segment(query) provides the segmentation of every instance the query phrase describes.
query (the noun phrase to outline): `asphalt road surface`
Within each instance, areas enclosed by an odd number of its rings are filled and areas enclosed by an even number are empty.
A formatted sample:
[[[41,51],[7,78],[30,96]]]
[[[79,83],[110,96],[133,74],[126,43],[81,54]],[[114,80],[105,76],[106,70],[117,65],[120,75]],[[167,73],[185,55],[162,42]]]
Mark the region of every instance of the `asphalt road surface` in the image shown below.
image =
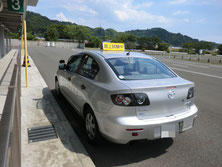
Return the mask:
[[[83,50],[74,50],[37,47],[35,48],[29,48],[28,52],[34,61],[43,77],[51,90],[64,113],[92,159],[96,166],[100,167],[119,166],[129,166],[142,167],[146,166],[153,167],[178,167],[222,167],[222,65],[216,65],[177,60],[172,60],[158,56],[156,57],[169,66],[179,75],[184,78],[195,82],[196,104],[199,110],[198,116],[195,123],[195,127],[179,135],[173,139],[160,139],[152,141],[140,141],[125,145],[114,144],[109,142],[104,141],[100,146],[93,146],[88,143],[84,131],[84,127],[82,119],[79,117],[65,99],[60,99],[56,96],[54,88],[54,76],[58,67],[58,62],[61,58],[67,60],[69,56]]]

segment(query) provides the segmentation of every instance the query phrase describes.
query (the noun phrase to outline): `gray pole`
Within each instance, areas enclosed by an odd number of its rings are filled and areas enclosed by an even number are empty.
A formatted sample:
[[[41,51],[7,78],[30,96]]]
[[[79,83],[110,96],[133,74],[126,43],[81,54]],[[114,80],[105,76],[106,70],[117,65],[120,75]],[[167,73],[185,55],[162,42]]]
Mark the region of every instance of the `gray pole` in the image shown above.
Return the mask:
[[[0,58],[3,58],[5,56],[5,52],[4,39],[4,30],[1,26],[0,28]]]
[[[9,51],[9,36],[7,32],[5,33],[6,43],[6,55]]]
[[[12,45],[11,36],[9,36],[9,50],[10,48],[9,52],[12,48]]]
[[[170,47],[169,56],[169,60],[171,56],[171,45]]]

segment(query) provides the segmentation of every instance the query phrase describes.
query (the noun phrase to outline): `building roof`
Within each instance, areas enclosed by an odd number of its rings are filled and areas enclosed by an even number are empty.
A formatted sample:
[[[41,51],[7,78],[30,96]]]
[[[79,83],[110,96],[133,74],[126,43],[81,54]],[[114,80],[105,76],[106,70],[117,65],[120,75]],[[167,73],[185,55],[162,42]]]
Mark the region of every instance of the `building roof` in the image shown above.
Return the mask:
[[[37,4],[38,0],[24,0],[24,13],[20,13],[9,11],[8,8],[7,0],[0,0],[1,1],[3,2],[3,9],[0,13],[0,26],[6,29],[6,31],[16,33],[14,32],[18,32],[18,28],[21,27],[22,27],[23,21],[25,17],[26,13],[27,5],[31,6],[35,6]]]

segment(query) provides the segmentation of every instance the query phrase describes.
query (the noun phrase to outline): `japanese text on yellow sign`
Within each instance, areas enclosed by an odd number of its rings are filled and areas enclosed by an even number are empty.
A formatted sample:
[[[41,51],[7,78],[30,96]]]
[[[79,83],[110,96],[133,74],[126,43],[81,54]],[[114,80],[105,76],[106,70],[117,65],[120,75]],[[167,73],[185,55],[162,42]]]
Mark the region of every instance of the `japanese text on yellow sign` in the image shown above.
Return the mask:
[[[124,43],[113,43],[103,42],[103,50],[108,51],[124,51],[125,50]]]

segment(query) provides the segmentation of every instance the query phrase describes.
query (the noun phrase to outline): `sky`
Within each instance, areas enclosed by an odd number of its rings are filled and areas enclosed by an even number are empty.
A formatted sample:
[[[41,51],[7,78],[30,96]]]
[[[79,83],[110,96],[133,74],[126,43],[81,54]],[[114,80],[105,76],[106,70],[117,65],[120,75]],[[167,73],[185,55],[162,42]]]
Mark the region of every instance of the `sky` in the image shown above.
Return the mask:
[[[179,33],[201,40],[205,40],[220,43],[222,43],[222,0],[39,0],[36,7],[28,7],[28,10],[38,13],[51,19],[62,21],[69,21],[81,25],[88,26],[93,28],[97,27],[101,27],[105,29],[112,28],[117,31],[121,31],[140,29],[148,29],[156,27],[160,27],[174,33]]]

